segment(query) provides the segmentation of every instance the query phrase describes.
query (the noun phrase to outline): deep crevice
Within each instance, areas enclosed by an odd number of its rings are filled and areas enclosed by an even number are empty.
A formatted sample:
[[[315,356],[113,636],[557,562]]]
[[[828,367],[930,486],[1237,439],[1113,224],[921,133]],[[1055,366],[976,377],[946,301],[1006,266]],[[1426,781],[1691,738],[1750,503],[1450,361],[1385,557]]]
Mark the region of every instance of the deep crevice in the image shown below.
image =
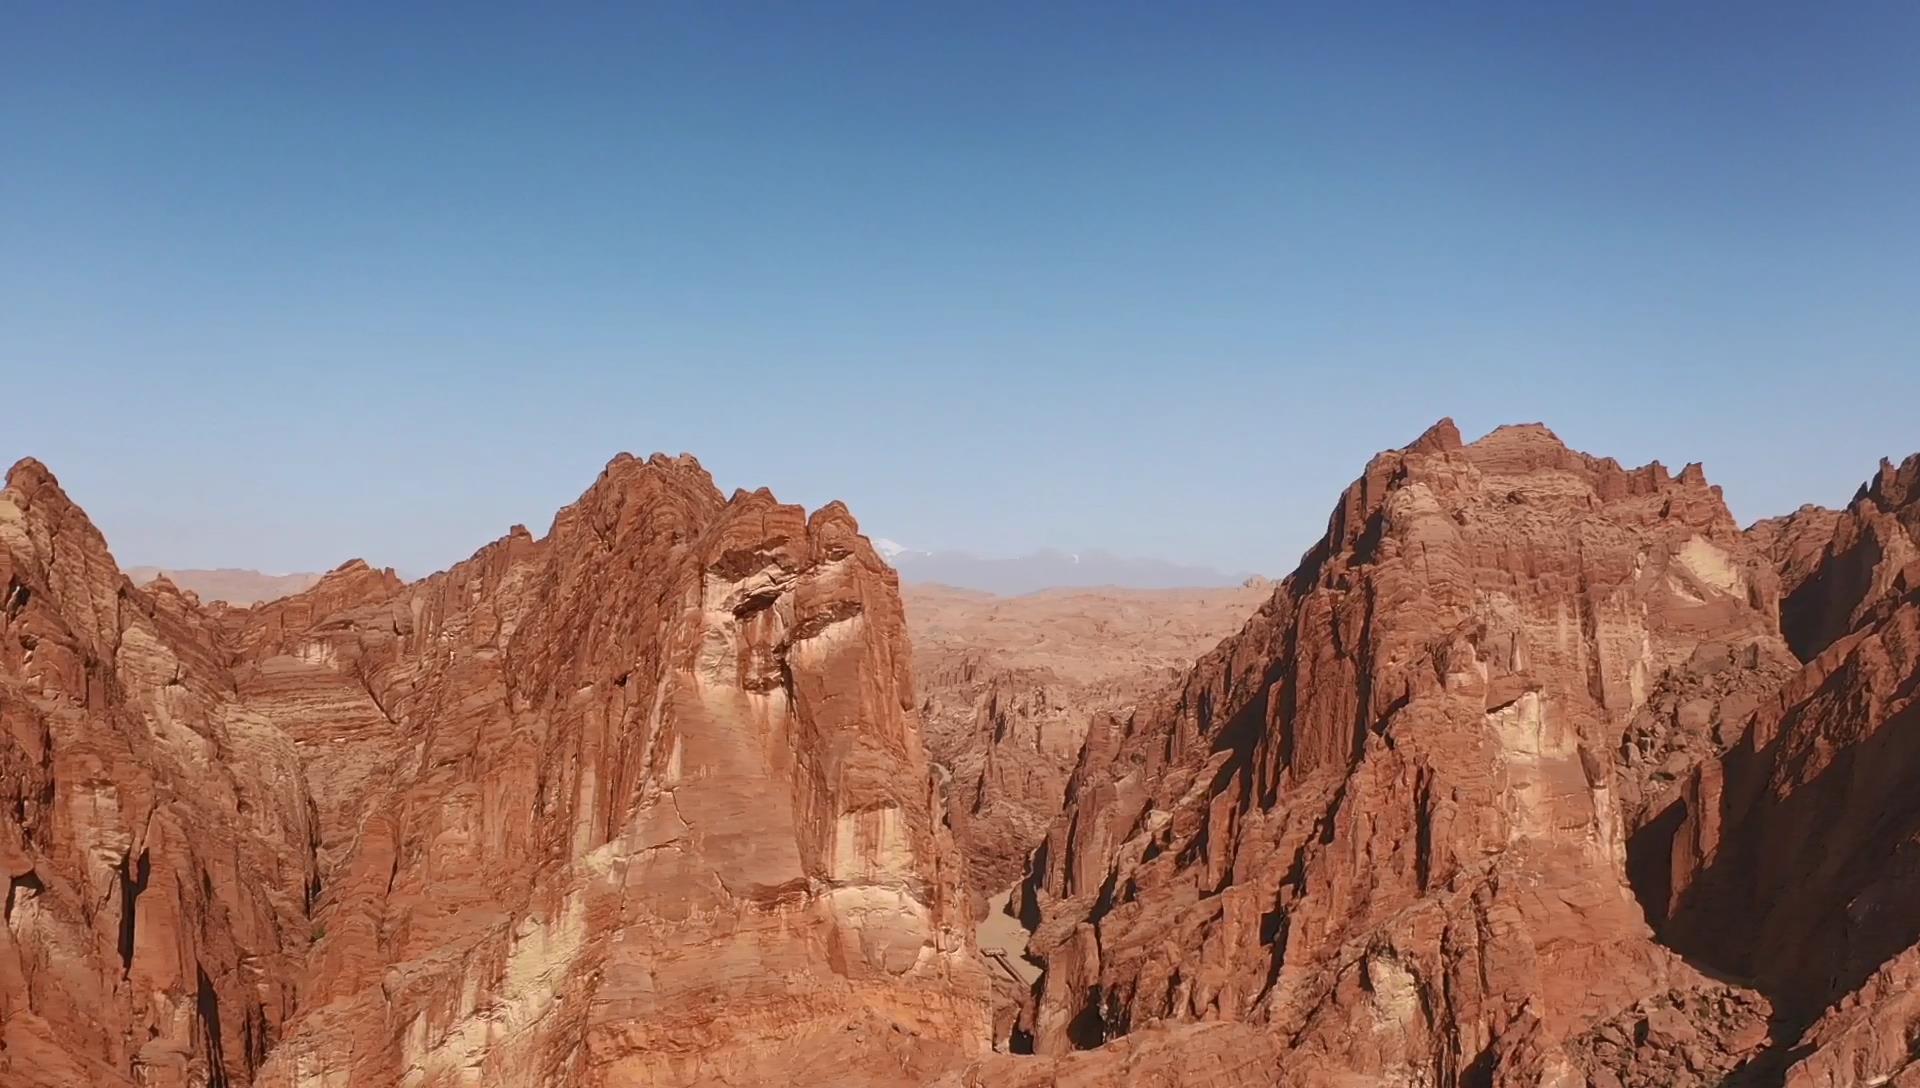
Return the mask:
[[[1460,1088],[1491,1088],[1497,1068],[1497,1060],[1492,1042],[1482,1049],[1462,1072],[1459,1079]]]
[[[1102,987],[1095,985],[1087,991],[1083,1006],[1067,1026],[1067,1035],[1074,1048],[1084,1050],[1096,1048],[1108,1039],[1107,1027],[1102,1012]]]
[[[1627,860],[1629,885],[1639,902],[1650,927],[1659,934],[1668,921],[1672,883],[1672,859],[1674,840],[1686,818],[1688,809],[1684,798],[1678,798],[1629,836]]]
[[[131,856],[124,857],[118,873],[121,905],[119,936],[119,951],[123,966],[123,975],[130,972],[135,946],[138,898],[146,890],[151,874],[149,854],[143,849],[136,862]]]
[[[0,599],[0,607],[9,619],[17,617],[24,609],[32,597],[31,589],[15,576],[10,576],[5,597]]]
[[[196,1008],[203,1045],[208,1064],[207,1088],[229,1088],[221,1042],[222,1036],[218,996],[203,967],[197,967],[198,982],[196,1000]]]
[[[3,908],[0,908],[0,922],[10,926],[14,909],[22,892],[37,894],[45,888],[36,871],[30,869],[26,874],[10,877]]]

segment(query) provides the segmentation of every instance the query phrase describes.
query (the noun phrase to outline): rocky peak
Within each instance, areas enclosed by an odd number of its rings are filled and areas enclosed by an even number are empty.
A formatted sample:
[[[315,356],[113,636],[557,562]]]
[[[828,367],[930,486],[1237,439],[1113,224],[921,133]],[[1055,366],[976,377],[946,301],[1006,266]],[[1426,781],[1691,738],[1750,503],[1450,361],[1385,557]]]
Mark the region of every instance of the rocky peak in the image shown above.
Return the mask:
[[[203,612],[163,585],[145,595],[121,578],[97,533],[36,462],[16,466],[0,505],[9,597],[0,644],[27,651],[0,657],[0,862],[10,883],[0,949],[0,1068],[25,1084],[386,1083],[695,1083],[796,1078],[877,1084],[954,1065],[987,1042],[987,994],[959,857],[939,822],[919,731],[896,581],[837,502],[809,516],[761,489],[724,501],[696,460],[619,456],[537,542],[521,527],[452,568],[412,585],[355,559],[300,593],[251,608]],[[46,812],[44,797],[82,810]]]
[[[1706,966],[1751,980],[1779,1009],[1778,1045],[1769,1075],[1797,1088],[1904,1082],[1913,1069],[1910,1042],[1920,1031],[1920,1006],[1911,997],[1920,944],[1920,812],[1913,781],[1920,759],[1920,569],[1900,514],[1911,509],[1918,456],[1896,470],[1886,461],[1842,513],[1809,507],[1752,531],[1771,542],[1790,589],[1783,612],[1788,636],[1809,662],[1758,705],[1737,743],[1719,759],[1703,761],[1633,843],[1636,871],[1647,874],[1642,894],[1662,938]]]
[[[1406,452],[1445,452],[1460,449],[1463,445],[1463,438],[1451,417],[1443,417],[1424,432],[1412,443],[1405,447]]]
[[[1864,484],[1856,496],[1855,501],[1870,500],[1881,510],[1889,512],[1901,512],[1920,504],[1920,453],[1908,457],[1897,467],[1888,459],[1882,459],[1874,477]]]
[[[1685,767],[1629,763],[1631,727],[1645,726],[1657,751],[1698,759],[1716,750],[1715,703],[1684,725],[1642,718],[1651,694],[1707,665],[1754,672],[1788,660],[1772,621],[1773,571],[1744,541],[1703,473],[1633,469],[1573,451],[1540,425],[1509,426],[1462,445],[1443,422],[1408,447],[1377,456],[1341,499],[1324,538],[1256,616],[1155,704],[1090,735],[1063,814],[1035,856],[1024,904],[1047,967],[1032,1021],[1034,1048],[1046,1053],[1093,1045],[1162,1019],[1218,1019],[1260,1022],[1293,1042],[1287,1083],[1309,1084],[1337,1069],[1449,1081],[1499,1066],[1564,1071],[1595,1060],[1578,1033],[1654,993],[1750,1008],[1654,945],[1625,878],[1626,841],[1644,797]],[[1666,726],[1694,738],[1669,744]]]
[[[1749,532],[1774,560],[1783,584],[1780,622],[1790,645],[1801,659],[1809,661],[1859,625],[1875,606],[1901,585],[1920,581],[1920,571],[1912,568],[1920,559],[1920,455],[1914,455],[1897,467],[1883,459],[1876,474],[1861,486],[1846,509],[1838,512],[1809,506],[1783,518],[1757,523]]]
[[[26,457],[17,461],[7,472],[5,482],[6,490],[25,495],[47,487],[59,492],[59,485],[52,473],[43,463],[32,457]],[[64,501],[64,492],[59,493]]]
[[[91,661],[109,660],[120,638],[119,597],[126,581],[120,574],[102,534],[64,492],[54,475],[41,463],[29,457],[15,464],[8,473],[6,489],[0,491],[0,547],[5,550],[6,588],[15,609],[25,607],[33,593],[55,594],[69,603],[63,614],[57,617],[43,607],[40,614],[63,625],[76,644],[75,650]]]

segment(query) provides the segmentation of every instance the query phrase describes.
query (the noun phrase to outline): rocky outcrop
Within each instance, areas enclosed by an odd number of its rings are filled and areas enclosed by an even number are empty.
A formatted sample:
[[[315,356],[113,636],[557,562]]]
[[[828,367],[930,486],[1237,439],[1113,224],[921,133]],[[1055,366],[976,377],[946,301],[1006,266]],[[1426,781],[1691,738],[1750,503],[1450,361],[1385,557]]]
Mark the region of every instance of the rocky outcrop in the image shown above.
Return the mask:
[[[1446,421],[1405,449],[1377,457],[1336,507],[1326,535],[1251,621],[1157,702],[1089,736],[1063,812],[1037,854],[1023,904],[1047,967],[1031,1027],[1034,1050],[1054,1056],[1124,1038],[1156,1023],[1214,1020],[1262,1025],[1286,1052],[1267,1084],[1635,1084],[1634,1068],[1663,1070],[1664,1083],[1715,1084],[1765,1047],[1768,1010],[1758,994],[1704,977],[1654,941],[1627,882],[1627,838],[1690,767],[1740,733],[1741,695],[1793,666],[1776,628],[1777,580],[1768,558],[1740,533],[1696,465],[1674,477],[1657,464],[1634,470],[1570,451],[1541,426],[1503,428],[1468,446]]]
[[[1810,506],[1785,517],[1759,522],[1748,534],[1771,555],[1782,577],[1781,627],[1791,646],[1803,660],[1811,660],[1843,635],[1858,627],[1867,610],[1887,594],[1902,571],[1920,558],[1920,456],[1915,454],[1897,467],[1883,459],[1875,476],[1861,487],[1846,510],[1838,512]]]
[[[696,463],[619,459],[541,542],[517,532],[448,572],[316,630],[319,655],[360,676],[411,741],[315,912],[324,933],[309,968],[315,995],[260,1079],[261,1085],[369,1084],[389,1070],[404,1083],[692,1083],[723,1078],[770,1081],[832,1053],[848,1078],[897,1076],[901,1065],[964,1054],[984,1040],[985,973],[970,943],[959,866],[940,836],[913,706],[901,611],[893,578],[838,504],[811,516],[760,491],[724,501]]]
[[[1676,946],[1727,971],[1750,977],[1806,1018],[1852,989],[1888,959],[1920,937],[1920,799],[1912,788],[1920,759],[1920,593],[1908,590],[1881,605],[1885,617],[1831,645],[1762,712],[1728,758],[1698,767],[1669,815],[1671,883],[1659,902],[1663,934]]]
[[[449,571],[412,585],[355,562],[300,594],[252,609],[202,608],[164,583],[142,592],[117,572],[102,540],[37,464],[16,467],[0,507],[7,581],[0,691],[0,859],[9,880],[0,969],[6,1083],[114,1083],[294,1086],[507,1084],[896,1083],[956,1066],[987,1045],[988,998],[959,856],[941,825],[918,725],[897,582],[838,503],[809,515],[761,491],[724,498],[691,457],[619,458],[541,540],[519,529]]]
[[[1634,845],[1641,871],[1658,875],[1645,898],[1663,939],[1704,964],[1751,980],[1779,1008],[1793,1085],[1908,1083],[1914,1079],[1912,1040],[1920,1035],[1920,1009],[1910,997],[1920,931],[1920,637],[1920,562],[1911,545],[1918,457],[1896,470],[1887,464],[1839,516],[1819,548],[1802,550],[1782,621],[1813,659],[1757,711],[1739,743],[1720,760],[1703,763],[1690,774],[1682,792]]]
[[[908,585],[903,590],[917,667],[921,712],[929,752],[946,781],[947,818],[967,859],[975,891],[986,897],[1005,890],[1024,873],[1027,854],[1040,841],[1063,802],[1065,788],[1092,719],[1125,711],[1179,675],[1247,618],[1270,591],[1270,586],[1160,590],[1061,590],[1007,598],[935,585]]]
[[[1858,1085],[1891,1088],[1913,1088],[1920,1083],[1920,1059],[1915,1052],[1915,1040],[1920,1037],[1920,946],[1912,946],[1877,968],[1867,980],[1836,1004],[1800,1037],[1791,1055],[1798,1056],[1783,1078],[1787,1088],[1851,1088]]]
[[[0,506],[0,866],[6,885],[0,932],[0,1080],[10,1085],[247,1085],[297,1005],[299,966],[307,951],[307,893],[315,876],[308,843],[314,831],[298,754],[285,735],[240,708],[225,670],[225,650],[210,620],[167,581],[141,591],[120,574],[101,536],[42,465],[24,460],[9,473]]]

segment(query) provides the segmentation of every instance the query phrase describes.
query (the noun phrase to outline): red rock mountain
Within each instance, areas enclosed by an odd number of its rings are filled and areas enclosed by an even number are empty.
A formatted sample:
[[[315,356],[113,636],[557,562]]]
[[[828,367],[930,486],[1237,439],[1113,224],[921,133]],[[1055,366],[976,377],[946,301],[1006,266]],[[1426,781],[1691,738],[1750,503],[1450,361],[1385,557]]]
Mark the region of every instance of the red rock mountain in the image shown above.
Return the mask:
[[[417,584],[353,562],[297,595],[247,609],[202,605],[166,581],[136,588],[44,467],[23,461],[0,494],[0,849],[0,1083],[315,1088],[478,1085],[1407,1086],[1439,1088],[1920,1085],[1920,718],[1920,457],[1881,470],[1842,512],[1811,508],[1740,531],[1698,466],[1629,468],[1570,450],[1542,426],[1505,427],[1469,444],[1444,420],[1408,447],[1378,456],[1339,500],[1323,537],[1238,631],[1157,690],[1137,679],[1081,720],[1029,686],[987,680],[1043,663],[1050,636],[926,634],[936,682],[918,697],[897,582],[837,503],[811,515],[760,492],[723,498],[691,458],[618,459],[540,540],[520,530]],[[1032,985],[979,951],[973,903],[1007,873],[1041,973]],[[1030,757],[1082,728],[1072,760]]]
[[[1656,795],[1739,734],[1735,717],[1794,667],[1776,623],[1778,579],[1765,554],[1741,534],[1696,465],[1674,476],[1657,465],[1633,470],[1568,450],[1544,427],[1506,427],[1468,446],[1445,421],[1405,449],[1377,457],[1336,507],[1325,536],[1250,623],[1152,706],[1089,738],[1062,814],[1035,859],[1023,906],[1047,967],[1028,1022],[1035,1051],[1057,1055],[1170,1023],[1213,1020],[1253,1025],[1286,1059],[1221,1076],[1218,1084],[1714,1084],[1767,1049],[1766,997],[1706,976],[1656,941],[1628,882],[1627,843]]]
[[[1702,764],[1636,847],[1651,872],[1649,908],[1669,943],[1700,962],[1745,978],[1774,998],[1794,1047],[1786,1082],[1796,1085],[1920,1084],[1915,1042],[1920,1036],[1920,688],[1920,455],[1897,467],[1885,463],[1844,512],[1803,510],[1780,524],[1756,527],[1783,558],[1789,590],[1783,614],[1788,637],[1811,661],[1756,712],[1740,741],[1724,759]]]
[[[540,541],[519,529],[449,571],[410,586],[356,562],[302,593],[256,609],[203,611],[164,582],[142,591],[117,571],[101,536],[36,462],[16,466],[0,499],[6,602],[0,628],[0,864],[9,880],[0,953],[0,1080],[9,1085],[569,1085],[820,1082],[889,1084],[953,1065],[987,1043],[986,971],[973,946],[959,860],[934,813],[895,578],[837,503],[808,516],[761,491],[724,498],[692,459],[621,457]]]

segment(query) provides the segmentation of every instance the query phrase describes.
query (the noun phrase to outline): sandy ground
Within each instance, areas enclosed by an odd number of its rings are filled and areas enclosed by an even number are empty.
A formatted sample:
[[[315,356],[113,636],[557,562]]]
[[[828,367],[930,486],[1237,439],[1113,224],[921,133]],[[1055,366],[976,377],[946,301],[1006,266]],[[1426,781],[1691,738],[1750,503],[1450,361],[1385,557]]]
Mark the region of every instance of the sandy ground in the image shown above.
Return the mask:
[[[1010,887],[990,899],[987,917],[977,927],[978,944],[1002,969],[1011,971],[1020,982],[1030,985],[1041,975],[1041,967],[1025,957],[1030,934],[1008,910],[1014,888]],[[991,954],[993,949],[1002,949],[1003,955]]]

